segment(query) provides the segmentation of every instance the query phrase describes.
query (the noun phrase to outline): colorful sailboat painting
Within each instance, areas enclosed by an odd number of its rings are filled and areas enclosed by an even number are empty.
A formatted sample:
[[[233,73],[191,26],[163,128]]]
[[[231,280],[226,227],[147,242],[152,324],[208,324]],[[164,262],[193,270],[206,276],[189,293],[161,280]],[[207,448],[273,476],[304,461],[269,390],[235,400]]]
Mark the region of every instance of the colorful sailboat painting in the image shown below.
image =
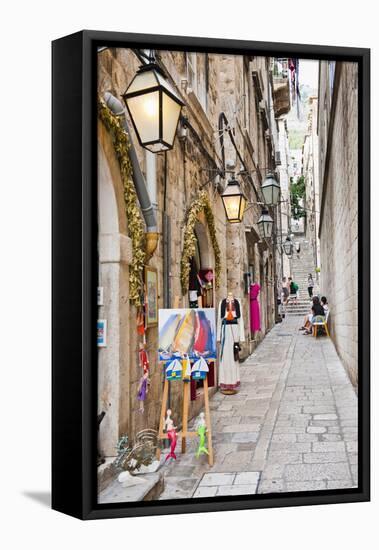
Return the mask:
[[[216,359],[216,333],[215,312],[214,308],[185,308],[181,309],[159,309],[159,360],[165,362],[171,359],[182,359],[184,355],[188,355],[189,361],[195,361],[201,357],[208,359]]]

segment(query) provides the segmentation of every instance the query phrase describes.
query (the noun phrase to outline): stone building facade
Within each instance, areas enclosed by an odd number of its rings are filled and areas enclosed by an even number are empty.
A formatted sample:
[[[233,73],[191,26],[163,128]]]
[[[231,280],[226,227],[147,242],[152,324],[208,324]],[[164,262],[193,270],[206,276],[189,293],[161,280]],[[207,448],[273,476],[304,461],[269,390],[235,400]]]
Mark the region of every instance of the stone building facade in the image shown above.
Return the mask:
[[[306,194],[305,198],[306,218],[305,235],[310,245],[313,252],[314,266],[319,267],[320,263],[320,250],[319,227],[320,216],[319,205],[319,147],[317,131],[318,103],[317,97],[311,96],[308,100],[309,107],[307,132],[304,139],[302,173],[305,180],[305,190]]]
[[[358,67],[356,63],[323,61],[320,63],[319,82],[319,108],[318,121],[320,189],[320,222],[319,233],[321,248],[321,291],[329,298],[331,334],[340,357],[353,383],[357,384],[358,348]]]
[[[174,147],[171,151],[154,155],[141,148],[132,129],[130,133],[156,214],[159,238],[156,250],[148,264],[158,271],[158,307],[189,307],[189,295],[181,293],[180,264],[183,252],[183,234],[188,210],[202,189],[208,194],[215,220],[217,238],[221,253],[221,272],[219,288],[213,287],[209,303],[216,307],[230,289],[240,301],[245,322],[246,340],[241,354],[246,358],[275,322],[275,285],[276,281],[275,248],[270,240],[260,240],[257,224],[261,211],[261,196],[260,187],[266,172],[275,169],[275,147],[277,128],[270,119],[273,99],[269,58],[157,51],[159,60],[186,104],[183,113],[187,122],[180,125]],[[99,349],[99,369],[98,386],[99,410],[106,413],[99,429],[99,449],[106,456],[114,456],[116,442],[125,433],[132,439],[142,428],[158,428],[163,382],[162,368],[157,361],[158,327],[146,329],[146,346],[150,363],[150,384],[144,413],[139,412],[137,395],[141,374],[138,358],[140,337],[136,329],[137,309],[129,302],[129,271],[132,254],[118,162],[113,148],[111,135],[99,119],[98,126],[99,265],[99,284],[104,290],[104,305],[99,306],[99,318],[107,319],[108,331],[107,347]],[[137,70],[140,63],[131,50],[112,48],[98,53],[98,93],[102,98],[107,91],[120,99]],[[252,203],[241,224],[228,225],[220,194],[227,181],[217,176],[216,169],[224,164],[226,168],[233,167],[245,194]],[[210,236],[205,216],[200,213],[196,225],[197,251],[193,261],[197,270],[215,270],[215,260]],[[260,298],[262,331],[255,334],[250,333],[248,283],[256,280],[261,286]],[[170,404],[174,418],[181,409],[181,385],[171,384]],[[196,415],[203,405],[203,389],[198,387],[191,403],[190,417]],[[220,113],[225,113],[225,120],[220,142]],[[217,386],[217,367],[214,384],[209,391],[215,393]],[[230,138],[229,129],[235,142],[235,147]]]

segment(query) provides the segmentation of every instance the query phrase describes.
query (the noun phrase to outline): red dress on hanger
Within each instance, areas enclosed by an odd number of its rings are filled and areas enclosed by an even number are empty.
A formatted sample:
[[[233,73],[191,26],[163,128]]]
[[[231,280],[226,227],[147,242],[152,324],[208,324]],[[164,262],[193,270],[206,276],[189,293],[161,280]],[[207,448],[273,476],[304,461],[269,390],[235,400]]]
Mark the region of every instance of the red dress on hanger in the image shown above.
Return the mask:
[[[250,324],[251,332],[256,332],[261,330],[260,319],[260,308],[258,300],[258,296],[261,288],[258,283],[253,283],[250,287]]]

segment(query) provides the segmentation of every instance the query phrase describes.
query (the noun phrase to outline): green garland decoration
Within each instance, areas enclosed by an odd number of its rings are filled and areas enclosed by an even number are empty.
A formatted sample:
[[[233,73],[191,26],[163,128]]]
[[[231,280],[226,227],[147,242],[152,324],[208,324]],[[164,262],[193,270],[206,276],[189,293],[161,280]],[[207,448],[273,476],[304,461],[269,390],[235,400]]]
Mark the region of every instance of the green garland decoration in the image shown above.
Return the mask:
[[[98,97],[98,116],[112,136],[114,149],[119,163],[123,189],[126,216],[128,224],[128,231],[132,241],[133,258],[129,267],[129,299],[136,307],[140,307],[142,303],[141,297],[143,292],[143,271],[146,257],[145,246],[145,227],[139,207],[136,193],[132,179],[132,168],[129,156],[129,149],[130,145],[128,136],[121,126],[118,118],[114,116],[101,97]]]
[[[221,268],[221,255],[216,235],[215,222],[214,217],[208,195],[205,191],[201,191],[196,199],[192,204],[189,209],[186,220],[186,225],[184,233],[184,240],[183,251],[181,261],[181,288],[184,295],[188,290],[191,259],[194,255],[196,250],[196,244],[195,225],[200,212],[204,211],[214,252],[215,260],[215,278],[216,288],[219,287]]]

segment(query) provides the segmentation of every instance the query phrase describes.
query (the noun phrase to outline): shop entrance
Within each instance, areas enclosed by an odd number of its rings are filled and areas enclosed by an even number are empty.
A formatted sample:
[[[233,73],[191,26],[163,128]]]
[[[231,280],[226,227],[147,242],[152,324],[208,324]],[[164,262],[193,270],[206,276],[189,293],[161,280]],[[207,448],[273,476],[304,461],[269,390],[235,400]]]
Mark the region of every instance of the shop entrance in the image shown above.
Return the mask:
[[[191,259],[188,293],[189,307],[194,308],[211,308],[215,307],[215,300],[214,261],[213,252],[206,227],[202,222],[198,221],[195,226],[196,247],[194,256]],[[199,392],[203,391],[203,380],[197,380],[199,381],[191,380],[191,400],[195,400],[198,396]],[[209,363],[208,387],[215,386],[215,363]]]

